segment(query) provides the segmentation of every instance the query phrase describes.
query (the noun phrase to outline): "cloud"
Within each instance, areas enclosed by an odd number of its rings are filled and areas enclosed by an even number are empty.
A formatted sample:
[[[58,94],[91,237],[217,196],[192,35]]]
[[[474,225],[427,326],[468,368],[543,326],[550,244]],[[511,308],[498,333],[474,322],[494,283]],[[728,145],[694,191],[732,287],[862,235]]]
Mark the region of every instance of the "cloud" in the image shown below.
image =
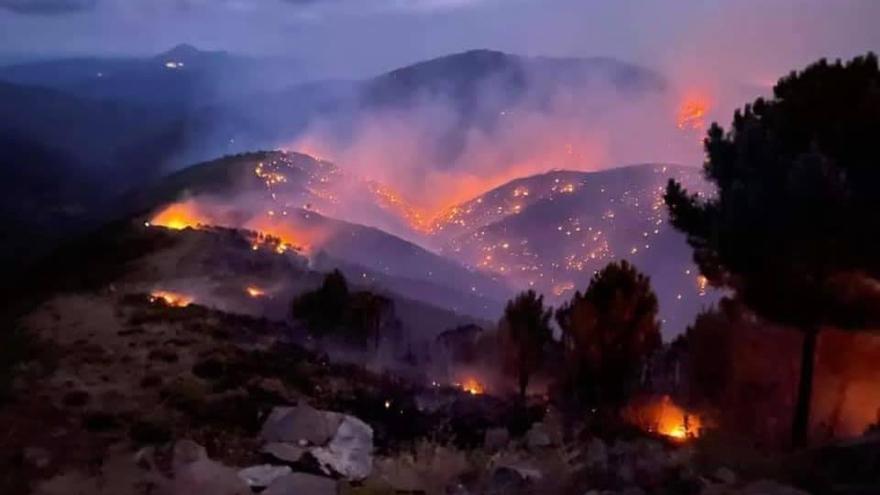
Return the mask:
[[[0,0],[0,8],[21,14],[36,15],[49,15],[66,14],[84,11],[91,10],[96,6],[98,0]]]

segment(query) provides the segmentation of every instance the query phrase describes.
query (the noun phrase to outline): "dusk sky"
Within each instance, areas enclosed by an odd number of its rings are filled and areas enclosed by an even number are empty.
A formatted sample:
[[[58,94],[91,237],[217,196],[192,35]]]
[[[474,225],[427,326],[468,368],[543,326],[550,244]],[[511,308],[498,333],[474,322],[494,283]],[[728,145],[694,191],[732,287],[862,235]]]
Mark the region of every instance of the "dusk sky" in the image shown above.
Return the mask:
[[[739,74],[744,83],[759,83],[822,56],[845,57],[880,48],[880,2],[873,0],[707,0],[703,1],[641,0],[590,1],[586,0],[0,0],[0,51],[3,55],[128,54],[155,54],[184,41],[204,49],[222,49],[246,54],[290,56],[334,76],[362,76],[431,57],[472,48],[488,48],[533,55],[570,56],[610,56],[673,72],[698,70],[703,75]]]

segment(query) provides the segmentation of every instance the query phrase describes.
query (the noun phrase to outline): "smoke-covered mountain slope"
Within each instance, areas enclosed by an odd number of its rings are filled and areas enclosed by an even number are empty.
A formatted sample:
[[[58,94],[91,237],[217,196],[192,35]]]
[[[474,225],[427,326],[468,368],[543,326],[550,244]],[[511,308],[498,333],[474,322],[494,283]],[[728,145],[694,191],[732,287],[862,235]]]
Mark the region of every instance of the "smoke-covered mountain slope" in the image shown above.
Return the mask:
[[[321,269],[342,268],[347,274],[362,277],[396,291],[480,317],[494,317],[512,289],[536,288],[557,305],[586,287],[592,274],[613,260],[628,259],[651,277],[661,303],[661,315],[670,334],[682,330],[698,311],[716,299],[699,276],[683,237],[667,225],[662,193],[669,178],[677,178],[694,190],[706,190],[699,169],[677,166],[639,165],[598,172],[555,171],[514,180],[453,208],[433,223],[428,234],[417,233],[407,222],[405,206],[387,203],[388,198],[367,183],[331,164],[299,153],[269,152],[231,157],[186,169],[141,192],[137,201],[140,210],[182,201],[192,211],[181,211],[181,222],[231,225],[275,234],[309,251]],[[409,230],[416,244],[400,239],[379,228],[360,226],[355,216]],[[441,256],[417,246],[440,246]]]
[[[360,216],[372,214],[394,218],[394,213],[384,208],[370,184],[348,175],[331,164],[299,153],[273,152],[258,152],[220,159],[186,169],[131,195],[119,209],[127,215],[147,213],[156,225],[178,228],[212,225],[248,229],[277,237],[292,248],[306,252],[315,264],[323,269],[343,267],[347,274],[356,276],[364,282],[380,283],[387,289],[404,293],[411,298],[476,316],[494,318],[511,291],[504,283],[379,229],[351,222],[349,212],[358,211]]]
[[[614,86],[620,90],[636,92],[662,90],[666,83],[660,75],[644,68],[608,58],[572,58],[528,57],[491,50],[472,50],[429,60],[394,70],[365,82],[362,98],[365,105],[405,106],[414,103],[416,99],[427,97],[443,97],[455,102],[462,110],[473,109],[485,104],[488,90],[493,90],[500,99],[490,102],[497,105],[509,105],[524,97],[548,98],[556,91],[593,84]]]

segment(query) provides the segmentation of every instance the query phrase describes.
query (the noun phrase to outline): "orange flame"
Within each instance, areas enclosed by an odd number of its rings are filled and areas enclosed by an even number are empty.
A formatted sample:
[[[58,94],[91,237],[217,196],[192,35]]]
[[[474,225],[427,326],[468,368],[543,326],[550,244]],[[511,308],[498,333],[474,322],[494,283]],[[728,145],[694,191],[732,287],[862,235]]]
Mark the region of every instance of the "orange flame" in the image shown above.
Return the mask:
[[[175,230],[182,230],[188,228],[197,228],[207,222],[199,210],[198,206],[193,200],[182,202],[174,203],[166,207],[152,218],[147,224],[149,226],[156,226],[163,227]]]
[[[679,129],[689,131],[702,132],[706,127],[706,118],[710,105],[708,97],[700,94],[691,94],[686,97],[680,105],[677,114],[676,122]]]
[[[156,303],[159,302],[166,305],[174,307],[186,307],[193,303],[194,299],[190,296],[183,294],[169,291],[157,290],[150,293],[150,302]]]
[[[244,289],[248,295],[253,298],[260,298],[266,295],[266,291],[258,287],[254,286],[249,286]]]
[[[467,378],[461,383],[460,388],[466,392],[472,395],[480,395],[485,393],[485,388],[479,381],[472,377]]]
[[[673,402],[669,396],[663,396],[644,403],[632,404],[625,410],[624,415],[628,420],[646,431],[659,434],[678,441],[682,441],[698,437],[704,425],[701,417],[684,409]]]
[[[280,218],[275,215],[266,215],[256,217],[245,224],[243,228],[257,232],[263,236],[267,236],[276,240],[275,250],[280,254],[291,248],[308,252],[311,247],[320,242],[321,238],[317,229],[311,229],[296,225],[293,219]]]

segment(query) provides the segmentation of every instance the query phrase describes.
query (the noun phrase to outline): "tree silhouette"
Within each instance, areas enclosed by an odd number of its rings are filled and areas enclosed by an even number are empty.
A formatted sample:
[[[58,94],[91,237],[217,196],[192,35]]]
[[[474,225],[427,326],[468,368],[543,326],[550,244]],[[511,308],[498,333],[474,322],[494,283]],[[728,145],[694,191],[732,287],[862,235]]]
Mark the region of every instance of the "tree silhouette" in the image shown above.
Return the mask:
[[[374,348],[378,348],[382,335],[382,330],[394,317],[394,304],[388,297],[370,292],[365,291],[355,293],[350,301],[351,321],[352,328],[358,330],[358,334],[352,336],[360,345],[369,345],[371,342]]]
[[[291,307],[294,318],[304,321],[308,326],[310,331],[324,333],[331,333],[339,330],[347,321],[348,317],[350,293],[347,282],[343,274],[339,270],[335,270],[326,275],[322,284],[317,290],[305,293],[295,299]]]
[[[679,184],[670,180],[665,197],[673,225],[686,234],[701,272],[713,285],[731,288],[743,302],[765,319],[799,328],[803,333],[801,376],[792,429],[794,446],[806,445],[817,335],[824,326],[851,329],[875,328],[880,319],[880,214],[880,84],[877,56],[869,54],[844,64],[822,61],[778,81],[771,100],[759,99],[736,113],[729,133],[713,123],[704,142],[707,155],[704,175],[717,186],[717,194],[706,199],[690,194]]]
[[[556,319],[563,332],[563,342],[568,370],[569,386],[580,401],[596,405],[600,404],[617,409],[624,405],[650,355],[661,346],[660,325],[657,319],[658,301],[650,285],[650,279],[626,261],[609,264],[593,277],[585,293],[577,292],[572,299],[556,312]]]
[[[539,296],[532,290],[521,293],[507,303],[500,327],[500,334],[506,370],[516,377],[520,399],[524,400],[529,380],[532,374],[539,370],[543,363],[544,347],[552,339],[552,333],[550,327],[550,320],[552,316],[552,308],[544,307],[543,296]]]
[[[309,332],[315,335],[338,337],[348,343],[362,348],[371,345],[377,349],[383,336],[392,338],[395,331],[399,330],[399,322],[396,317],[394,302],[386,296],[368,291],[351,292],[344,276],[338,269],[325,276],[323,283],[319,288],[296,297],[291,304],[291,313],[294,318],[306,324]]]

